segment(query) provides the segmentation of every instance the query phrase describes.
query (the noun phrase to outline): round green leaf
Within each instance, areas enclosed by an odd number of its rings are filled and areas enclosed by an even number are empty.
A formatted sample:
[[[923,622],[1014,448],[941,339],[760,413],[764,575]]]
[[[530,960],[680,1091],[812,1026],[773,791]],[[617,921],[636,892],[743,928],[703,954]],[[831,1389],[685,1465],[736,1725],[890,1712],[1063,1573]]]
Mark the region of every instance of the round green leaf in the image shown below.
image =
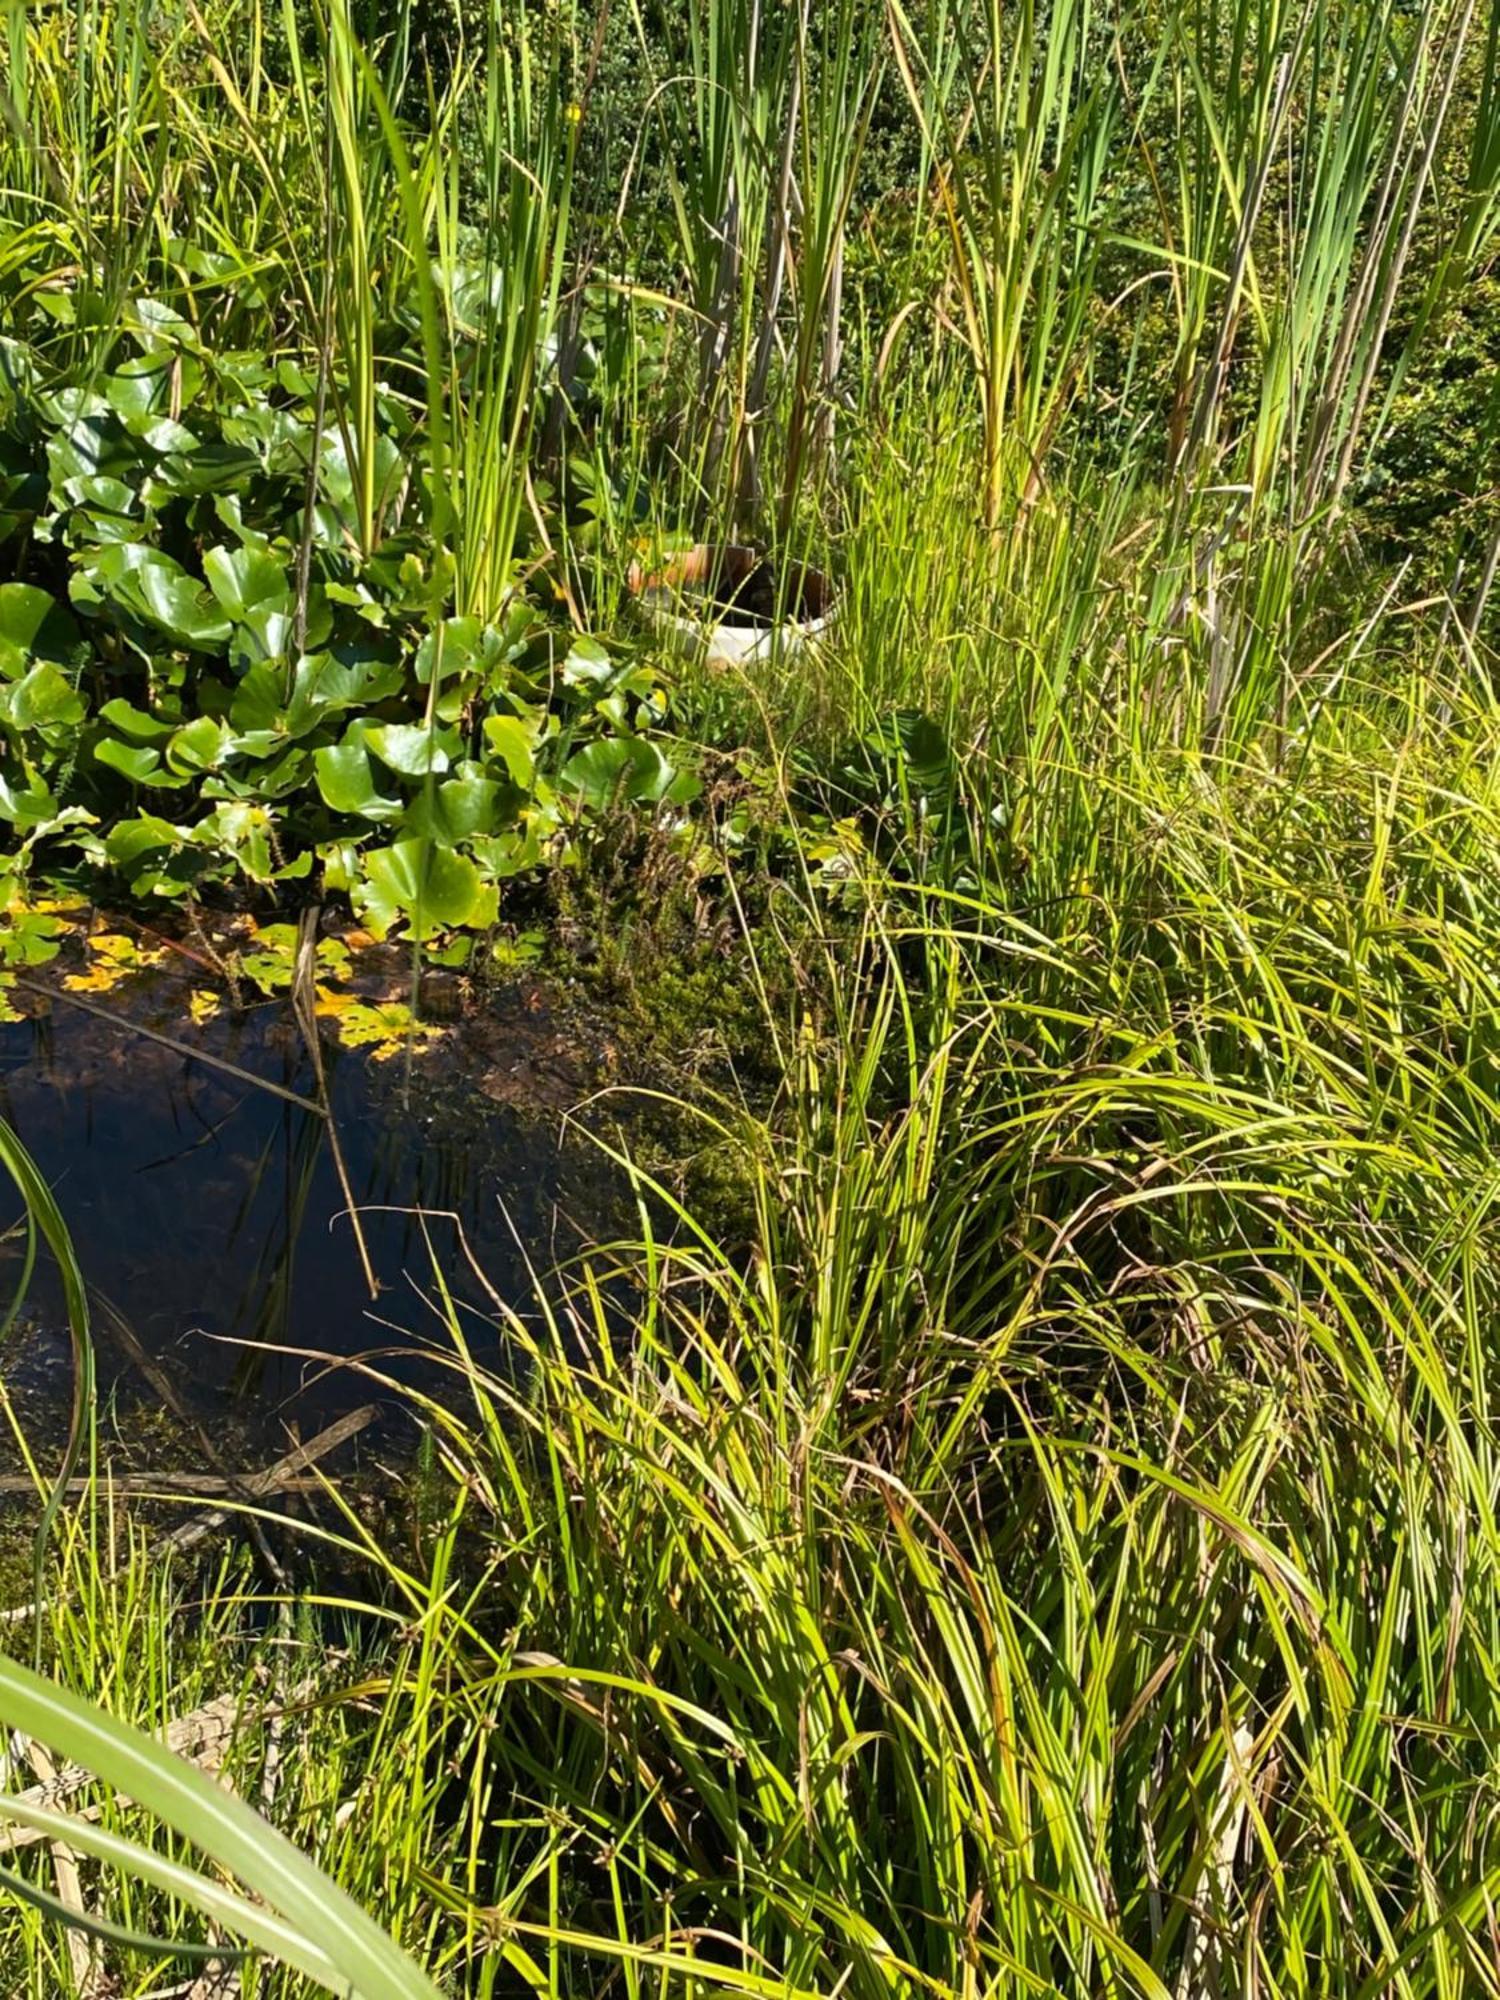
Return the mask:
[[[524,789],[529,789],[533,782],[535,771],[533,744],[535,733],[520,717],[507,714],[494,714],[484,718],[483,731],[486,747],[491,756],[503,762],[512,781]]]
[[[319,792],[325,803],[335,812],[350,813],[376,821],[397,817],[402,809],[400,800],[381,795],[376,786],[369,758],[362,741],[354,738],[336,746],[321,748],[314,752],[315,775]]]
[[[561,789],[576,796],[583,805],[596,809],[624,801],[658,802],[665,798],[676,776],[672,765],[658,746],[642,738],[617,736],[597,739],[569,759],[558,776]]]
[[[13,679],[24,671],[29,660],[36,657],[71,664],[82,642],[77,622],[46,590],[23,582],[0,583],[0,672]]]
[[[448,771],[450,759],[436,732],[416,724],[372,724],[363,731],[365,744],[391,769],[407,777],[417,778]]]
[[[385,848],[368,851],[364,858],[366,882],[361,902],[368,920],[384,931],[398,917],[404,917],[418,938],[438,928],[457,928],[491,920],[496,896],[470,859],[425,838],[410,838]]]
[[[0,690],[0,717],[17,730],[80,723],[86,711],[85,703],[61,668],[47,660],[34,666],[20,679]]]
[[[230,548],[221,546],[210,550],[204,558],[204,570],[211,592],[227,614],[237,622],[245,622],[254,608],[267,605],[289,612],[294,602],[291,585],[281,564],[269,554],[249,547]]]

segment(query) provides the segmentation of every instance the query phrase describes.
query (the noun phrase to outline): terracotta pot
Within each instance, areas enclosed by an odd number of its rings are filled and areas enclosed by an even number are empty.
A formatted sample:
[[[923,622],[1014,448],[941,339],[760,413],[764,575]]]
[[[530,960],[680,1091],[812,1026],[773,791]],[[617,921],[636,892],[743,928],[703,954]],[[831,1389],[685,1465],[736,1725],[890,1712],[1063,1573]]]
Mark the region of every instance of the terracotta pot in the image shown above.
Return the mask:
[[[834,613],[834,593],[829,579],[819,571],[804,568],[786,597],[789,616],[775,617],[776,580],[760,553],[746,544],[699,544],[650,570],[633,562],[626,581],[647,623],[672,652],[718,667],[746,667],[776,655],[784,659],[801,654],[827,631]]]

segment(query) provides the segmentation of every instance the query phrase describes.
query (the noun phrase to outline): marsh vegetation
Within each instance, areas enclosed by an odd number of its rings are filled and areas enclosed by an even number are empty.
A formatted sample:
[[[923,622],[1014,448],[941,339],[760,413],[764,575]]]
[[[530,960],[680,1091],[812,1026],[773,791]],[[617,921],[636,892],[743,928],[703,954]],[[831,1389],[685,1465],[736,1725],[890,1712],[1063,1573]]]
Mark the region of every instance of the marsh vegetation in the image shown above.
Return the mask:
[[[170,1538],[203,1493],[128,1491],[129,1406],[93,1387],[103,1281],[42,1128],[2,1130],[17,1194],[6,1279],[68,1349],[63,1439],[9,1401],[27,1544],[15,1585],[0,1712],[16,1734],[0,1811],[29,1833],[3,1878],[0,1973],[15,1994],[624,1996],[624,2000],[1470,1995],[1496,1992],[1500,1703],[1499,1355],[1500,637],[1500,14],[1471,0],[450,0],[0,0],[0,1001],[25,1039],[80,1000],[141,1019],[131,981],[176,964],[176,1062],[227,1051],[358,1126],[357,1076],[441,1074],[491,1122],[529,1088],[498,1042],[544,1005],[589,1048],[553,1071],[542,1110],[605,1175],[610,1201],[470,1258],[416,1226],[399,1332],[328,1330],[341,1386],[406,1412],[403,1448],[225,1484],[212,1536]],[[708,567],[680,612],[747,615],[761,641],[738,665],[642,616],[696,548],[749,550],[754,603]],[[127,1735],[177,1726],[174,1744],[227,1778],[245,1814]],[[497,1214],[497,1175],[475,1154],[448,1207]],[[835,593],[812,643],[790,643],[814,575]],[[216,1312],[214,1259],[181,1247],[176,1272]],[[102,1775],[59,1791],[40,1742]],[[262,1064],[272,1017],[307,1070]],[[552,1199],[538,1149],[516,1187]]]

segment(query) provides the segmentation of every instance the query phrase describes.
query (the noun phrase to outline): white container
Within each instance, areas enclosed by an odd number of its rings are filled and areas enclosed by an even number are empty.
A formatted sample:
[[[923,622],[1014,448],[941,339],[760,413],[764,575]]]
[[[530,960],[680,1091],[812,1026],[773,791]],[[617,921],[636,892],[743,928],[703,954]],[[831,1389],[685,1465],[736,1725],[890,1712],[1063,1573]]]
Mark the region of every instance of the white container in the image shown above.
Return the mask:
[[[669,558],[653,571],[633,562],[626,581],[646,622],[670,651],[720,669],[749,667],[773,657],[796,658],[828,631],[833,615],[833,590],[828,578],[812,568],[802,570],[791,598],[795,613],[778,621],[767,607],[774,600],[774,581],[765,560],[748,544],[700,544]],[[747,601],[745,614],[737,617],[733,600],[743,592]]]

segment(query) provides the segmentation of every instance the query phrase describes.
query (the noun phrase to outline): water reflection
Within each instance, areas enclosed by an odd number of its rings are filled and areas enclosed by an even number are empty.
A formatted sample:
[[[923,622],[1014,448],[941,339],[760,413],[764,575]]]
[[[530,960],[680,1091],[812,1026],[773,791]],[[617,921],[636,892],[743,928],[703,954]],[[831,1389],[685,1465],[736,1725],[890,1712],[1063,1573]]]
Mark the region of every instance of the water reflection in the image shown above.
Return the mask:
[[[89,1282],[200,1410],[244,1405],[245,1399],[315,1422],[368,1396],[366,1383],[307,1363],[299,1349],[353,1356],[440,1337],[440,1322],[424,1301],[433,1290],[435,1250],[445,1285],[476,1314],[486,1311],[484,1288],[458,1246],[460,1227],[487,1279],[502,1296],[523,1304],[530,1288],[517,1237],[540,1264],[576,1241],[572,1222],[598,1221],[608,1195],[598,1159],[578,1143],[563,1147],[557,1115],[492,1102],[479,1093],[461,1055],[443,1051],[415,1066],[409,1093],[401,1060],[385,1065],[330,1048],[324,1059],[347,1167],[381,1293],[372,1303],[322,1119],[248,1084],[60,1003],[48,1017],[0,1028],[0,1106],[55,1188]],[[312,1070],[284,1007],[264,1006],[211,1026],[212,1051],[298,1094],[313,1096]],[[58,1305],[49,1278],[39,1276],[31,1304],[43,1319]]]

